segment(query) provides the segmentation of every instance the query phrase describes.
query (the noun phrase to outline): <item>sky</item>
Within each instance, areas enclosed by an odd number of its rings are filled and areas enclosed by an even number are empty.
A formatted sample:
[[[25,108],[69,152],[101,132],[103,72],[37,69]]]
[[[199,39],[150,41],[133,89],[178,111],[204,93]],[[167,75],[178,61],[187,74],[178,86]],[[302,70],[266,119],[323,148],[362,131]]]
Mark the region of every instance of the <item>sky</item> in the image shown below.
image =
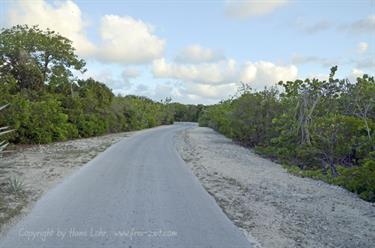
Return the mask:
[[[75,75],[80,78],[93,78],[106,84],[117,94],[133,94],[146,96],[158,101],[167,97],[183,103],[196,103],[212,104],[236,94],[241,83],[245,83],[257,91],[274,85],[281,80],[291,80],[313,77],[323,79],[327,78],[331,67],[335,65],[339,67],[338,76],[352,81],[364,73],[375,75],[375,0],[228,0],[180,0],[138,0],[108,0],[68,0],[56,1],[34,0],[8,1],[0,0],[0,27],[5,28],[20,24],[37,25],[57,31],[72,41],[78,55],[87,61],[87,73]]]

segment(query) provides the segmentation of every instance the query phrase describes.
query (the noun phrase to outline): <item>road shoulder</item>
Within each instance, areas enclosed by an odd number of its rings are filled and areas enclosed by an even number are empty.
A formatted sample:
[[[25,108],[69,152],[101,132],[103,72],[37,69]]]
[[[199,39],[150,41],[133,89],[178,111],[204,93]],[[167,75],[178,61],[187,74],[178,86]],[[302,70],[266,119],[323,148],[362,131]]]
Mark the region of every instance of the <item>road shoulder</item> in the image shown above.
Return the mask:
[[[125,132],[105,135],[91,138],[79,139],[43,145],[31,145],[25,146],[19,145],[12,152],[8,152],[0,159],[0,181],[1,185],[0,196],[0,234],[3,234],[20,219],[30,211],[34,204],[44,193],[91,160],[110,146],[116,143],[125,137],[131,136],[134,132]]]
[[[373,204],[363,201],[355,195],[342,188],[307,178],[296,177],[286,172],[281,166],[255,154],[250,150],[237,145],[230,140],[208,128],[199,127],[180,132],[175,139],[177,150],[206,189],[215,199],[228,216],[236,225],[250,234],[264,247],[371,247],[375,242],[375,208]]]

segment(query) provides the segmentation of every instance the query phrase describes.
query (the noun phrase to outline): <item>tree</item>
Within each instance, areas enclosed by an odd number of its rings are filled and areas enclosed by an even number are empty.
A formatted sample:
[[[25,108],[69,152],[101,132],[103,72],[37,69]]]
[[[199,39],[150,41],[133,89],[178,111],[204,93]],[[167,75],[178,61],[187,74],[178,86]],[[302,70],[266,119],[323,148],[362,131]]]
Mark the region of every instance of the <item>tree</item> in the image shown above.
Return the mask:
[[[36,26],[30,27],[26,25],[18,25],[8,29],[3,29],[0,35],[0,58],[2,66],[0,69],[0,77],[4,76],[8,74],[12,75],[18,82],[20,88],[39,90],[47,83],[50,83],[52,79],[64,77],[72,77],[72,69],[84,72],[85,62],[76,55],[71,41],[53,31],[49,30],[43,31]],[[54,80],[55,84],[59,81]]]
[[[233,101],[231,110],[229,115],[231,120],[231,124],[233,137],[245,144],[251,146],[267,144],[273,136],[272,120],[280,114],[280,104],[277,98],[279,92],[274,88],[266,89],[260,92],[253,92],[250,90],[245,91],[242,95]]]
[[[325,104],[323,111],[332,112],[333,109],[326,109],[335,107],[335,101],[332,101],[340,96],[339,93],[346,81],[344,80],[333,79],[337,70],[337,66],[331,67],[331,72],[328,81],[324,80],[322,81],[315,78],[311,79],[299,80],[283,82],[279,82],[279,85],[284,86],[285,93],[282,95],[295,102],[295,110],[294,118],[296,121],[296,132],[300,134],[300,145],[311,145],[311,137],[310,130],[313,119],[318,106],[320,103],[324,102]]]
[[[352,152],[352,149],[360,142],[361,132],[363,127],[358,119],[348,116],[331,114],[327,116],[319,117],[316,122],[314,122],[312,135],[313,139],[313,149],[317,149],[317,154],[320,154],[324,172],[325,168],[324,164],[328,163],[331,171],[331,175],[336,178],[337,174],[336,164],[342,163],[343,159]]]
[[[364,122],[369,142],[372,142],[373,138],[372,135],[372,131],[369,126],[369,120],[372,116],[373,119],[375,114],[374,108],[375,110],[375,84],[374,77],[370,77],[364,74],[362,78],[357,78],[357,84],[354,88],[353,91],[354,113]],[[372,150],[375,150],[374,146]]]

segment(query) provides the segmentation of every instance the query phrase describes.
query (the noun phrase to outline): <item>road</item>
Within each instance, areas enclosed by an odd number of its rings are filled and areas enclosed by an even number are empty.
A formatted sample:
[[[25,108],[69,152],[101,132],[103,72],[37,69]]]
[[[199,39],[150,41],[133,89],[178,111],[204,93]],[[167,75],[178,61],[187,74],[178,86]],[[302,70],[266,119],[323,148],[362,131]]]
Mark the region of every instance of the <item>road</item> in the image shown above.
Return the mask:
[[[175,133],[186,128],[191,128],[193,124],[178,124],[145,130],[123,140],[112,146],[48,192],[38,201],[30,213],[14,226],[0,242],[0,247],[12,248],[55,247],[74,248],[118,247],[135,248],[141,247],[184,248],[208,247],[219,248],[239,248],[250,246],[243,234],[230,221],[218,206],[215,201],[203,188],[176,151],[173,140]]]

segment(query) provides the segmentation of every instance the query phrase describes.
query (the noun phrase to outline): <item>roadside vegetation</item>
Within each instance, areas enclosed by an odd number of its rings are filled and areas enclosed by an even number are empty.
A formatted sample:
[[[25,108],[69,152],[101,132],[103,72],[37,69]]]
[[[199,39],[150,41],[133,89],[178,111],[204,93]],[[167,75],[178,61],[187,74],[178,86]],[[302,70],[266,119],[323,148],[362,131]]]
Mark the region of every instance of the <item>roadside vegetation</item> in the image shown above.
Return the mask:
[[[0,183],[0,227],[14,216],[18,215],[29,201],[33,190],[21,178],[10,173],[9,165],[1,157],[8,145],[8,150],[14,150],[14,144],[45,144],[58,141],[64,141],[72,139],[93,137],[110,133],[138,130],[171,123],[175,120],[180,121],[197,121],[199,108],[193,105],[185,105],[174,103],[169,99],[157,102],[145,97],[132,95],[122,96],[117,96],[103,83],[91,78],[83,79],[77,76],[85,72],[85,61],[77,56],[71,41],[51,30],[42,30],[35,26],[18,25],[8,29],[3,29],[0,34],[0,160]]]
[[[7,136],[9,142],[16,144],[20,143],[29,144],[39,144],[78,138],[91,137],[116,132],[135,130],[173,123],[174,119],[180,121],[197,120],[198,116],[196,106],[171,103],[170,99],[159,102],[140,96],[115,96],[106,85],[91,78],[87,79],[80,79],[75,76],[81,72],[85,72],[85,62],[76,55],[71,41],[50,30],[44,31],[35,26],[16,26],[9,29],[2,30],[0,37],[0,53],[2,66],[0,68],[0,105],[8,104],[8,108],[0,112],[0,126],[9,126],[16,131]]]
[[[374,78],[367,75],[357,78],[356,82],[351,82],[334,78],[337,68],[333,66],[328,80],[309,79],[284,82],[280,82],[281,92],[276,87],[256,92],[244,85],[238,96],[215,105],[209,106],[204,109],[199,119],[199,125],[210,127],[246,146],[254,148],[259,153],[279,161],[292,173],[323,180],[329,183],[339,185],[358,194],[362,198],[368,201],[375,202],[375,142],[374,138],[375,122],[375,85]]]
[[[240,143],[249,147],[254,147],[256,151],[281,162],[293,173],[323,180],[327,182],[343,186],[368,201],[375,202],[375,143],[374,139],[375,121],[375,85],[373,76],[364,75],[353,82],[335,78],[337,67],[333,67],[328,80],[309,79],[284,82],[280,82],[281,92],[276,87],[256,92],[245,86],[237,96],[212,106],[188,105],[171,102],[171,98],[158,102],[145,97],[132,95],[116,96],[104,83],[91,78],[81,79],[76,76],[85,72],[85,61],[77,56],[71,41],[51,30],[42,30],[35,26],[18,25],[8,29],[3,29],[0,35],[0,104],[1,108],[0,115],[0,148],[4,149],[6,143],[19,144],[40,144],[79,138],[91,137],[110,133],[137,130],[172,123],[176,121],[199,121],[200,126],[209,126]],[[20,183],[7,183],[14,189],[22,188]]]

